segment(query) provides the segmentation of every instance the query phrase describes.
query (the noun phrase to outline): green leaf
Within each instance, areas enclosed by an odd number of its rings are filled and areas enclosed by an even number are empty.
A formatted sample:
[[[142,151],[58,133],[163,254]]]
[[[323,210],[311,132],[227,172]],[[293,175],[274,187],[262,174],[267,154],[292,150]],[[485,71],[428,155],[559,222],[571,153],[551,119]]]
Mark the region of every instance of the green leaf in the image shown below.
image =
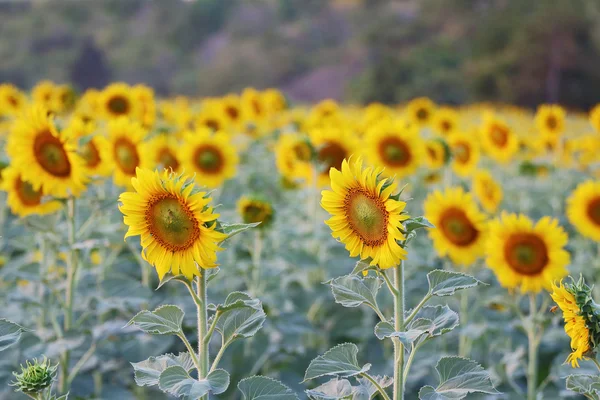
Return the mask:
[[[351,397],[353,392],[353,388],[351,384],[348,380],[336,377],[325,383],[311,390],[306,390],[306,393],[311,400],[337,400]]]
[[[171,354],[167,354],[156,357],[151,357],[143,361],[130,364],[134,367],[135,381],[138,386],[151,386],[158,385],[161,373],[167,368],[173,366],[179,366],[185,369],[189,373],[194,367],[192,359],[189,353],[181,353],[177,356]]]
[[[435,228],[435,226],[428,221],[424,216],[418,216],[420,217],[416,217],[408,219],[404,221],[405,230],[407,233],[422,228]]]
[[[15,323],[5,319],[0,319],[0,352],[12,346],[17,343],[20,339],[22,333],[30,331],[30,330],[19,325]]]
[[[366,378],[360,376],[357,380],[362,388],[363,386],[367,390],[368,398],[373,398],[378,391],[377,387],[370,381]],[[380,375],[372,377],[381,387],[385,389],[393,384],[393,378],[386,376],[378,376]]]
[[[600,400],[600,377],[596,376],[577,374],[579,375],[571,375],[567,376],[566,381],[566,388],[574,392],[582,394],[587,394],[591,398],[596,400]]]
[[[151,334],[165,335],[166,334],[173,334],[177,335],[182,333],[182,324],[184,316],[184,312],[177,306],[173,305],[164,305],[151,312],[146,310],[140,312],[130,320],[126,326],[135,325],[145,332]]]
[[[228,235],[223,241],[227,240],[236,235],[247,230],[258,226],[261,222],[245,224],[242,223],[232,224],[227,224],[221,223],[217,230]]]
[[[266,318],[261,302],[256,303],[249,295],[241,292],[232,292],[226,300],[226,304],[228,303],[233,307],[224,311],[216,326],[216,330],[220,332],[223,337],[223,341],[226,346],[230,344],[235,340],[241,338],[246,338],[254,336],[261,328]],[[244,306],[238,307],[240,301],[244,303]]]
[[[241,292],[233,292],[228,295],[224,304],[216,306],[215,310],[217,311],[224,312],[235,309],[239,308],[248,307],[257,310],[262,310],[262,305],[259,299],[253,299],[245,293]]]
[[[357,358],[358,347],[351,343],[345,343],[334,347],[322,355],[312,360],[307,369],[305,375],[303,382],[312,379],[328,375],[337,375],[343,377],[351,377],[365,372],[369,370],[371,365],[366,363],[363,367],[359,366]]]
[[[179,281],[185,283],[187,283],[191,281],[185,277],[186,276],[180,274],[178,275],[173,275],[169,273],[163,277],[163,278],[159,283],[159,284],[156,289],[157,290],[159,289],[167,283],[173,280]]]
[[[418,339],[427,332],[426,330],[418,329],[410,329],[404,332],[397,332],[394,327],[391,323],[382,321],[377,324],[375,328],[375,335],[381,340],[388,337],[397,337],[405,346],[410,347],[414,341]]]
[[[242,400],[298,400],[298,396],[288,387],[276,380],[265,376],[253,376],[241,380],[237,386],[242,395]]]
[[[474,287],[480,284],[487,285],[474,277],[463,273],[441,270],[434,270],[427,274],[427,278],[429,283],[429,293],[436,296],[444,296],[453,295],[458,290]]]
[[[453,400],[462,399],[470,393],[478,392],[488,394],[499,394],[493,385],[489,374],[477,363],[471,360],[459,357],[443,357],[438,363],[436,367],[440,380],[439,385],[435,388],[431,386],[424,386],[419,392],[419,399],[424,400]]]
[[[370,269],[374,269],[378,268],[375,266],[371,266],[369,263],[362,260],[358,260],[354,268],[350,275],[355,275],[362,274],[362,272]]]
[[[417,314],[416,319],[409,324],[409,330],[421,330],[428,333],[431,337],[441,335],[454,329],[459,323],[459,317],[457,313],[452,310],[446,305],[438,305],[434,306],[424,306]]]
[[[378,278],[370,277],[361,278],[355,275],[349,275],[336,278],[328,282],[330,285],[336,302],[346,307],[357,307],[364,303],[372,307],[377,307],[377,302],[376,297],[379,290],[382,285],[383,281]]]
[[[159,376],[159,388],[163,391],[178,397],[184,396],[190,399],[197,399],[209,393],[218,394],[225,392],[229,385],[230,380],[229,375],[224,369],[217,369],[212,372],[204,379],[199,380],[193,379],[183,367],[177,365],[166,368]]]

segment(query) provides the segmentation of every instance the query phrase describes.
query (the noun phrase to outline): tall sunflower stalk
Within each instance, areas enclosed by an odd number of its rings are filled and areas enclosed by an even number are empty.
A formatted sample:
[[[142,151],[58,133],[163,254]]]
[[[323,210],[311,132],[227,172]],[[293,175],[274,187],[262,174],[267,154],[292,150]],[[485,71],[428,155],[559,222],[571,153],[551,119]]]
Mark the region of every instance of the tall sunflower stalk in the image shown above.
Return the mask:
[[[312,361],[305,373],[305,381],[326,376],[336,376],[335,380],[355,378],[357,385],[348,382],[354,393],[368,391],[367,385],[374,387],[384,399],[403,400],[411,366],[419,349],[432,339],[454,329],[458,324],[459,315],[447,306],[427,304],[430,298],[451,295],[458,291],[476,286],[481,282],[466,274],[436,269],[427,275],[429,289],[421,301],[411,309],[407,310],[405,299],[405,261],[408,255],[407,247],[420,228],[434,228],[425,217],[409,217],[404,211],[406,203],[399,200],[398,188],[392,179],[381,177],[382,170],[369,167],[363,168],[362,159],[351,161],[344,160],[340,170],[332,168],[330,172],[332,190],[322,192],[322,205],[333,217],[325,222],[330,226],[333,235],[345,244],[352,257],[360,256],[361,260],[351,274],[333,279],[327,282],[331,287],[336,302],[346,307],[356,307],[363,304],[372,309],[381,321],[375,326],[375,335],[381,340],[391,339],[394,348],[392,377],[369,375],[370,364],[360,365],[357,357],[358,347],[351,343],[338,345]],[[420,398],[432,396],[444,390],[445,394],[470,392],[497,393],[484,369],[472,360],[456,357],[443,357],[436,369],[453,371],[450,375],[444,374],[439,387],[425,386],[420,390]],[[393,315],[388,315],[378,306],[377,297],[379,290],[385,284],[393,300]],[[472,383],[459,388],[446,381],[456,377],[461,381],[463,371],[477,371],[477,377],[472,378]],[[343,387],[329,382],[309,392],[319,396],[342,396],[331,387]],[[377,276],[369,276],[369,271],[374,271]],[[391,385],[392,390],[391,397],[387,390]],[[343,363],[339,360],[351,360]]]
[[[206,399],[212,394],[216,395],[225,392],[229,385],[229,373],[218,367],[226,349],[236,340],[253,336],[262,326],[266,318],[261,302],[242,292],[232,292],[226,299],[225,303],[214,306],[208,304],[208,287],[219,271],[216,264],[217,252],[222,250],[221,244],[231,236],[258,225],[257,223],[226,225],[217,220],[218,216],[209,205],[211,199],[206,192],[199,191],[187,176],[138,169],[132,183],[135,191],[120,194],[120,209],[129,228],[125,236],[141,236],[142,257],[155,268],[161,281],[159,288],[170,281],[179,281],[185,285],[197,308],[197,347],[192,346],[183,329],[184,312],[177,305],[163,305],[152,311],[142,311],[132,318],[128,325],[134,325],[149,334],[178,336],[188,351],[179,355],[165,354],[132,364],[135,371],[136,383],[140,386],[156,386],[164,392],[179,397]],[[210,347],[215,331],[222,337],[220,346],[211,364]],[[157,369],[155,376],[149,377],[145,372],[148,368]]]

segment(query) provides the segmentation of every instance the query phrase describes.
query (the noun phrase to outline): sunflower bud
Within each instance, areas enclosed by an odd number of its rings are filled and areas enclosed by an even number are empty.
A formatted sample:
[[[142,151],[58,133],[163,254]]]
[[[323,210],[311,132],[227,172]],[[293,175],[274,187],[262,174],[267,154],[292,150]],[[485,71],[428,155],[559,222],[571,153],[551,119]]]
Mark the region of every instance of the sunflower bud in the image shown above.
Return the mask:
[[[252,223],[261,222],[261,227],[267,227],[272,222],[274,215],[273,209],[269,201],[257,195],[251,196],[243,196],[238,202],[238,211],[245,223]]]
[[[49,360],[44,357],[43,362],[33,358],[33,362],[27,361],[25,366],[21,365],[21,373],[12,372],[16,380],[10,383],[11,385],[16,387],[15,391],[29,394],[33,394],[41,392],[50,387],[55,379],[58,365],[52,366]]]

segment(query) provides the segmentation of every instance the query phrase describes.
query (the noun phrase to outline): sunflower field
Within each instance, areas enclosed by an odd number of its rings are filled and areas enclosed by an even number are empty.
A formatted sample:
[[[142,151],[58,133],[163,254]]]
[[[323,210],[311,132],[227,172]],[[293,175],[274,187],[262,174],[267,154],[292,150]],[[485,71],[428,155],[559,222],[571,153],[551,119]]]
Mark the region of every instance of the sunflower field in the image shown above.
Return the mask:
[[[215,98],[158,97],[149,86],[117,83],[78,94],[69,86],[42,80],[29,92],[4,83],[0,90],[0,399],[92,399],[399,400],[600,398],[600,363],[595,359],[600,340],[600,289],[594,286],[600,272],[600,105],[587,114],[569,111],[557,104],[542,105],[535,111],[500,104],[439,105],[424,96],[399,105],[345,105],[329,99],[316,104],[293,104],[277,89],[252,89]]]

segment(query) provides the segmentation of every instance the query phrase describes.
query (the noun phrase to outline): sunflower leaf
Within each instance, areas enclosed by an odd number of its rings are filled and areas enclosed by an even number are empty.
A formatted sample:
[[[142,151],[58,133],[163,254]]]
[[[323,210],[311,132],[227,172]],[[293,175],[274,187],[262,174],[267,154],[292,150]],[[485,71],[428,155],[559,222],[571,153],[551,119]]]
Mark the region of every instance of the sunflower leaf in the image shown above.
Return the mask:
[[[298,400],[298,396],[288,387],[282,383],[274,379],[263,376],[253,376],[241,380],[237,386],[242,395],[242,400]]]
[[[430,337],[438,336],[453,330],[459,323],[459,317],[457,313],[452,310],[446,305],[437,305],[433,306],[424,306],[417,314],[415,319],[409,325],[409,330],[421,330],[427,332]]]
[[[151,386],[158,385],[160,374],[167,368],[171,366],[179,366],[185,369],[189,373],[194,367],[192,359],[189,353],[181,353],[177,356],[170,354],[166,354],[156,357],[151,357],[143,361],[131,364],[134,369],[134,377],[138,386]]]
[[[351,383],[346,379],[341,379],[336,377],[313,389],[304,391],[311,400],[338,400],[348,398],[352,395],[353,389]]]
[[[440,380],[438,387],[424,386],[419,392],[419,399],[424,400],[453,400],[462,399],[470,393],[500,394],[493,386],[489,373],[482,368],[479,364],[474,361],[465,358],[457,357],[445,357],[440,359],[436,367]]]
[[[582,394],[586,394],[590,396],[594,399],[600,400],[600,377],[596,376],[578,374],[576,375],[571,375],[567,376],[566,381],[566,388],[574,392]]]
[[[366,364],[362,367],[359,366],[357,358],[358,351],[358,347],[351,343],[346,343],[333,347],[322,355],[312,360],[307,369],[305,375],[303,382],[323,376],[331,375],[335,375],[343,377],[351,377],[366,372],[370,369],[371,364]]]
[[[266,319],[266,315],[263,310],[261,301],[253,299],[247,294],[240,292],[233,292],[227,298],[224,306],[221,306],[224,310],[216,326],[216,330],[220,332],[226,347],[236,339],[252,337],[261,329]]]
[[[186,283],[187,282],[191,282],[185,276],[180,274],[178,275],[173,275],[169,273],[163,277],[163,278],[159,283],[159,284],[156,289],[157,290],[159,289],[167,283],[173,280],[174,280]]]
[[[173,305],[164,305],[151,312],[146,310],[140,312],[130,320],[126,326],[134,325],[138,327],[143,331],[150,334],[156,334],[160,335],[173,334],[177,335],[182,333],[182,324],[184,316],[184,312],[177,306]]]
[[[5,319],[0,319],[0,352],[12,346],[17,343],[20,339],[22,333],[30,331],[30,330],[19,325],[15,323]]]
[[[217,229],[221,232],[228,235],[223,241],[225,241],[238,234],[247,230],[258,226],[262,222],[252,223],[246,224],[242,223],[230,224],[220,223]]]
[[[355,275],[348,275],[333,279],[327,282],[331,287],[335,301],[345,307],[357,307],[364,303],[376,309],[377,305],[376,296],[383,282],[380,278],[370,277],[361,278]]]
[[[414,231],[421,228],[435,228],[435,226],[428,221],[424,216],[418,216],[420,217],[415,217],[408,219],[404,221],[405,230],[407,233],[410,232]]]
[[[453,295],[456,291],[474,287],[480,284],[488,285],[472,276],[463,273],[444,270],[438,270],[430,271],[427,275],[427,279],[429,284],[429,294],[436,296],[444,296]]]
[[[209,373],[207,377],[199,380],[193,379],[185,369],[178,365],[174,365],[167,368],[159,375],[159,388],[163,391],[178,397],[183,397],[191,399],[197,399],[209,393],[218,394],[225,392],[229,386],[230,380],[229,374],[224,369],[217,369]]]
[[[404,332],[399,332],[395,331],[394,327],[391,323],[382,321],[378,323],[375,327],[375,335],[381,340],[390,337],[397,337],[405,346],[409,347],[417,340],[422,336],[428,332],[423,329],[409,329]]]

